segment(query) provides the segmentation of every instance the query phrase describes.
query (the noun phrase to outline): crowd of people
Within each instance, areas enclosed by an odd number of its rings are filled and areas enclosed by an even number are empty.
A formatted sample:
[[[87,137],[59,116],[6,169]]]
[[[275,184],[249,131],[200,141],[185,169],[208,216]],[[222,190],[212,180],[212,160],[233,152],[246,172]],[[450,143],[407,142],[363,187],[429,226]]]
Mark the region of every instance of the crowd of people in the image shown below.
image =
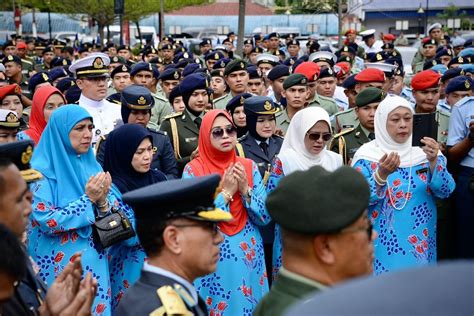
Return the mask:
[[[198,53],[189,51],[180,40],[165,35],[156,47],[151,43],[138,47],[83,43],[76,49],[56,40],[47,44],[18,38],[5,43],[0,51],[0,144],[0,204],[0,247],[6,255],[1,261],[0,315],[282,315],[286,309],[304,295],[359,276],[389,273],[408,268],[435,264],[442,258],[474,258],[474,56],[473,40],[450,39],[438,22],[430,26],[412,63],[413,74],[409,75],[395,46],[396,36],[387,33],[376,40],[375,30],[361,31],[359,42],[356,30],[347,30],[343,45],[334,52],[311,38],[303,48],[298,39],[273,33],[245,38],[242,57],[235,54],[235,34],[230,33],[222,45],[213,46],[210,39],[203,38]]]

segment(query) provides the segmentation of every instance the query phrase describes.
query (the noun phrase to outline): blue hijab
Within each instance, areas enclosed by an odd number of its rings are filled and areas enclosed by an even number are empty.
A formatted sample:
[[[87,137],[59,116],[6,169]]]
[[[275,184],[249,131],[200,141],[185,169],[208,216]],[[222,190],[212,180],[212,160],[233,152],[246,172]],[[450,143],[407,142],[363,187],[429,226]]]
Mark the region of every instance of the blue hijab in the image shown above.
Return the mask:
[[[109,134],[105,145],[104,164],[104,170],[111,174],[113,183],[115,184],[122,194],[132,190],[136,189],[158,182],[166,180],[166,176],[162,172],[150,169],[147,173],[140,173],[136,171],[131,164],[134,155],[139,145],[145,138],[149,138],[153,145],[153,139],[151,133],[143,127],[137,124],[125,124],[114,130]]]
[[[88,119],[92,120],[91,115],[83,108],[77,105],[72,104],[61,107],[53,112],[34,152],[31,164],[37,170],[41,172],[52,188],[52,195],[49,200],[57,207],[63,207],[76,200],[85,194],[85,186],[90,177],[102,171],[101,167],[96,160],[91,147],[86,153],[78,155],[72,146],[70,141],[69,134],[76,124],[83,120]]]

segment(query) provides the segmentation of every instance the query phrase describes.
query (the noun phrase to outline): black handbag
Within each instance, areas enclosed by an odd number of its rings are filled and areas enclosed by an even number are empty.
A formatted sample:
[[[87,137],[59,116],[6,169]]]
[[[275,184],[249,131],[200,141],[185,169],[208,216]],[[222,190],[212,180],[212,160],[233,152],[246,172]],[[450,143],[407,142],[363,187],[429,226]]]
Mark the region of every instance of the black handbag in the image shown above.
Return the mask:
[[[112,207],[111,214],[103,217],[96,217],[96,221],[92,226],[94,243],[98,246],[104,249],[122,241],[130,238],[135,236],[135,232],[128,218],[122,211]]]

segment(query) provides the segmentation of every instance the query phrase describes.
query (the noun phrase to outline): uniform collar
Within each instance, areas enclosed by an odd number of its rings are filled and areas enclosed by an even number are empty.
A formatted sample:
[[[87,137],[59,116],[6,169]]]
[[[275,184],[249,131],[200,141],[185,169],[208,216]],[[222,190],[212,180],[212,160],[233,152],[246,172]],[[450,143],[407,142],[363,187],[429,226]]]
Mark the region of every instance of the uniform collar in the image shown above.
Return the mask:
[[[364,134],[368,137],[368,136],[370,132],[369,130],[362,126],[362,124],[359,124],[360,127]]]
[[[308,285],[317,289],[323,290],[327,288],[327,286],[321,283],[303,276],[299,274],[292,272],[288,270],[283,267],[281,267],[279,271],[280,274],[288,278],[299,282]]]
[[[87,106],[96,108],[101,107],[104,105],[104,100],[97,101],[89,98],[85,96],[81,93],[81,95],[79,99],[79,104],[81,105],[85,105]]]

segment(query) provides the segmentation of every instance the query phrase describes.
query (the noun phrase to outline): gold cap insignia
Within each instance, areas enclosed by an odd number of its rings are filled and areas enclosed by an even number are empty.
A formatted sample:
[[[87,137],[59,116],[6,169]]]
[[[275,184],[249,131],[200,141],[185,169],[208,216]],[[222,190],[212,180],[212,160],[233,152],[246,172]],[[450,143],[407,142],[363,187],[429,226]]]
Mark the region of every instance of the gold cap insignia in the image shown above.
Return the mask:
[[[75,85],[75,82],[73,81],[71,81],[71,87]]]
[[[65,66],[67,65],[67,60],[65,59],[64,58],[62,63],[64,67]]]
[[[42,73],[42,77],[44,81],[49,81],[49,78],[47,74],[46,73]]]
[[[382,55],[381,54],[377,54],[376,57],[377,60],[379,61],[383,59]]]
[[[245,99],[242,95],[240,99],[240,104],[243,105],[245,101]]]
[[[10,61],[13,61],[14,59],[12,55],[10,55],[6,58]]]
[[[185,58],[189,58],[189,54],[188,53],[184,53],[183,56]]]
[[[464,62],[463,57],[459,57],[458,60],[458,62],[463,63]]]
[[[122,67],[122,71],[127,72],[128,70],[126,66],[124,64]]]
[[[140,97],[137,101],[137,102],[139,105],[143,105],[146,104],[146,98],[145,100],[144,96],[140,96]]]
[[[224,61],[223,60],[220,64],[221,67],[224,68],[226,66]]]
[[[271,105],[270,101],[266,100],[268,101],[265,101],[264,105],[264,109],[268,111],[270,111],[272,109],[272,105]]]
[[[9,112],[5,119],[6,119],[7,124],[8,123],[16,123],[18,122],[18,118],[13,112]]]
[[[461,76],[465,75],[465,73],[463,69],[460,71],[460,75],[463,75]]]
[[[179,73],[177,72],[175,72],[173,76],[175,80],[176,78],[176,80],[179,79]]]
[[[217,52],[214,56],[215,59],[218,60],[220,56],[219,55]]]
[[[331,76],[333,73],[332,69],[328,68],[328,72]]]
[[[240,65],[240,66],[243,70],[245,67],[243,62],[241,62]]]
[[[30,161],[32,157],[33,150],[31,145],[30,144],[22,154],[21,157],[21,162],[24,164],[28,164]]]
[[[96,70],[97,69],[103,68],[104,64],[102,58],[98,57],[94,59],[93,66]]]
[[[17,94],[21,94],[22,92],[21,88],[19,87],[21,86],[16,85],[15,89],[14,90],[15,93]]]
[[[152,71],[153,71],[152,66],[151,64],[147,65],[149,66],[149,70]]]
[[[349,50],[347,46],[345,46],[343,50],[344,52],[348,52]]]
[[[466,80],[465,83],[465,87],[466,89],[470,89],[471,86],[468,80]]]

